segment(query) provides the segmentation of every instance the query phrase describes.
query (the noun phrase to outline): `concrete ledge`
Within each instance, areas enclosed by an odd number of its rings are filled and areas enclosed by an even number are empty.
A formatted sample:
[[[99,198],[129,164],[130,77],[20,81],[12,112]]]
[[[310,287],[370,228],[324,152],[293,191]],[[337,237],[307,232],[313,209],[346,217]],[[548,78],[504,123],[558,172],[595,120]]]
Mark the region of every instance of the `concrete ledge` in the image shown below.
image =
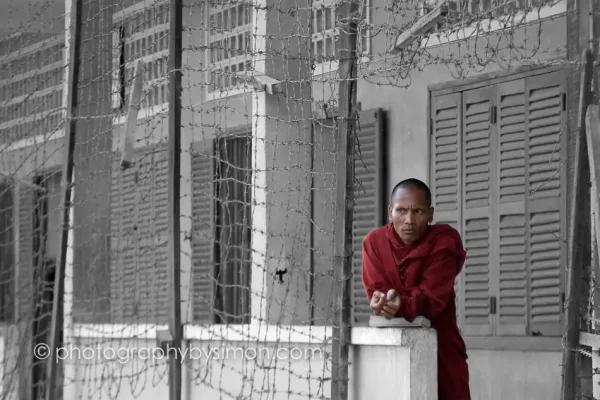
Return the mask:
[[[250,324],[248,325],[186,325],[184,331],[184,340],[246,342],[311,344],[312,343],[330,343],[333,339],[331,326],[294,326],[256,325]],[[365,346],[409,346],[421,340],[428,340],[436,332],[431,328],[419,328],[415,327],[405,328],[392,327],[388,328],[354,327],[351,331],[351,344]],[[144,339],[157,339],[157,331],[168,330],[168,326],[144,324],[137,325],[111,324],[75,324],[72,336],[78,338],[111,339],[125,339],[129,338]]]

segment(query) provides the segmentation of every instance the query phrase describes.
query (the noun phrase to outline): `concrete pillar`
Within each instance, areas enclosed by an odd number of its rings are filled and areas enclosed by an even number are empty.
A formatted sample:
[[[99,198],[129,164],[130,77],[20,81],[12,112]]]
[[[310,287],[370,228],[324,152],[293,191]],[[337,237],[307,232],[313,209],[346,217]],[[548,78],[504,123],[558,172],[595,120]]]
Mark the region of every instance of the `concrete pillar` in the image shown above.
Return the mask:
[[[255,0],[253,13],[254,69],[258,75],[264,74],[281,82],[282,93],[270,94],[263,91],[255,91],[252,95],[252,115],[254,187],[253,199],[256,205],[253,212],[253,229],[252,312],[254,321],[267,319],[271,324],[299,324],[308,322],[310,309],[310,244],[311,226],[310,219],[311,193],[311,114],[310,99],[312,74],[308,58],[310,47],[309,32],[310,2],[303,0]]]

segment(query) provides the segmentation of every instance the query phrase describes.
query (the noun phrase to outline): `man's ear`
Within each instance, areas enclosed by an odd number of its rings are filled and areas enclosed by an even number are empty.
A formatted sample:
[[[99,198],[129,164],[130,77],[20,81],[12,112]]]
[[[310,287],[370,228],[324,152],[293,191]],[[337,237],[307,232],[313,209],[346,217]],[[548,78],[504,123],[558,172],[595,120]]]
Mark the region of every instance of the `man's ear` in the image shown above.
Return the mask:
[[[434,207],[431,207],[430,210],[429,217],[429,221],[427,222],[432,223],[433,221],[434,211]]]
[[[392,219],[392,206],[390,205],[388,205],[388,220],[391,221]]]

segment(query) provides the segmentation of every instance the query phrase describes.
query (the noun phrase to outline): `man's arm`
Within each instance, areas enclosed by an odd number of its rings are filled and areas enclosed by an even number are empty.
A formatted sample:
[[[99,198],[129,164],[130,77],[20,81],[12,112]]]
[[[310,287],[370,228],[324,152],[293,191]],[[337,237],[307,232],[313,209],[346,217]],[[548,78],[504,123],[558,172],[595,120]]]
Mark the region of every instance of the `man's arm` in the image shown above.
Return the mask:
[[[383,272],[383,266],[381,261],[372,242],[372,238],[367,237],[363,242],[362,251],[362,279],[369,303],[371,302],[373,294],[376,290],[385,294],[391,287],[390,283]]]
[[[436,318],[439,314],[453,298],[453,291],[456,277],[459,271],[458,259],[455,254],[446,250],[437,253],[432,259],[429,265],[423,273],[421,281],[418,286],[412,289],[408,295],[401,296],[401,300],[400,307],[396,316],[402,317],[411,323],[418,315],[430,319]]]

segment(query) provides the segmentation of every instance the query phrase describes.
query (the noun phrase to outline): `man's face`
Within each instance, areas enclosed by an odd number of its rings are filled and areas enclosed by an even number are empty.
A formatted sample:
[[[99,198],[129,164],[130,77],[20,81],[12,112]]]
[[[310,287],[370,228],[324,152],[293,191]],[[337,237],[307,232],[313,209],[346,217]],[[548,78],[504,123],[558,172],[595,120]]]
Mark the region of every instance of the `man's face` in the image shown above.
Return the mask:
[[[420,239],[426,231],[428,225],[433,219],[433,208],[428,206],[427,197],[424,191],[416,189],[399,188],[395,194],[392,203],[388,208],[388,215],[393,225],[403,244],[409,245]]]

